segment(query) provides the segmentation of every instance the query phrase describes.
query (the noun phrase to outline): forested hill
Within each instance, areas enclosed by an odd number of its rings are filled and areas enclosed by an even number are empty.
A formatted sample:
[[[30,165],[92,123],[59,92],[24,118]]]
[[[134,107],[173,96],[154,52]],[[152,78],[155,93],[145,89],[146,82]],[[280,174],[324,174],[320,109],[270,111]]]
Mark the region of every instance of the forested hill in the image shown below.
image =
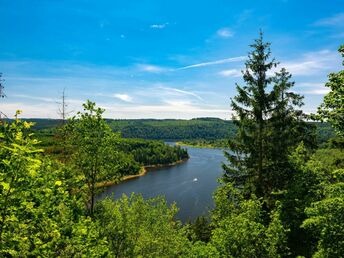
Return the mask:
[[[152,139],[165,140],[169,139],[171,140],[194,139],[219,139],[231,137],[235,132],[235,128],[232,121],[224,120],[217,118],[195,118],[190,120],[174,119],[106,119],[107,122],[115,132],[121,132],[123,138],[135,138]],[[34,129],[52,129],[62,124],[62,121],[58,119],[24,119],[35,123]]]
[[[125,119],[121,120],[107,119],[106,120],[114,131],[121,132],[123,138],[140,138],[147,139],[170,140],[192,140],[196,139],[211,140],[230,138],[235,135],[236,129],[232,121],[224,120],[217,118],[195,118],[190,120],[172,119]],[[62,124],[62,121],[57,119],[24,119],[27,121],[35,122],[34,129],[52,129]],[[333,130],[327,123],[313,123],[317,128],[317,134],[318,142],[323,142],[334,136]]]
[[[157,120],[151,119],[129,120],[110,120],[110,125],[114,131],[120,131],[123,137],[128,138],[160,139],[170,139],[174,140],[191,139],[214,139],[227,138],[235,134],[235,128],[232,121],[228,121],[216,118],[196,118],[189,120],[179,120],[171,119]]]

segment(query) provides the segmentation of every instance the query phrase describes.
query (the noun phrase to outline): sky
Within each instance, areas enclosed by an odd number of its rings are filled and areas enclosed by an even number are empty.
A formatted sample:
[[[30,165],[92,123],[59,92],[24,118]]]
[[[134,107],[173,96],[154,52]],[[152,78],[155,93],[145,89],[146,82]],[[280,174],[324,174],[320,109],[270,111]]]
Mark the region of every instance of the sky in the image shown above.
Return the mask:
[[[70,115],[82,109],[82,103],[89,99],[106,109],[104,116],[110,118],[169,118],[188,119],[198,117],[217,117],[225,119],[231,119],[230,98],[236,95],[235,84],[244,85],[241,73],[250,50],[249,46],[262,30],[266,41],[271,42],[272,56],[293,75],[295,83],[294,91],[305,96],[303,110],[308,113],[314,112],[328,90],[325,86],[328,74],[343,69],[337,49],[344,41],[344,0],[325,1],[291,0],[240,1],[218,0],[172,0],[100,0],[96,1],[76,0],[0,0],[0,22],[1,26],[0,47],[0,71],[3,75],[6,97],[0,100],[0,110],[12,118],[17,108],[23,111],[22,117],[41,118],[58,118],[58,104],[64,89]]]

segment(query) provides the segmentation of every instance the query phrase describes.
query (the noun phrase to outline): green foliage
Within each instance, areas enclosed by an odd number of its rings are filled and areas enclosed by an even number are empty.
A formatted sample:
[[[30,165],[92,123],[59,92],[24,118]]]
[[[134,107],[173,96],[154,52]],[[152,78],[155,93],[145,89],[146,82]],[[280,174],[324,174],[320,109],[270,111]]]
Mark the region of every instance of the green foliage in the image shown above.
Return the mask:
[[[163,199],[159,198],[146,201],[140,196],[123,197],[115,202],[109,199],[99,202],[96,217],[88,217],[84,207],[84,201],[80,190],[85,182],[82,176],[69,166],[53,162],[42,156],[41,150],[36,147],[37,142],[29,132],[31,124],[16,119],[12,124],[5,123],[1,128],[0,137],[0,173],[0,256],[19,257],[106,257],[118,254],[123,257],[176,257],[190,252],[191,244],[187,237],[187,228],[183,228],[180,222],[174,220],[174,216],[177,211],[175,204],[169,207]],[[82,151],[80,157],[86,157]]]
[[[211,243],[218,251],[222,257],[280,257],[287,254],[286,238],[287,231],[282,224],[279,217],[280,211],[277,209],[271,212],[269,222],[266,222],[264,218],[263,201],[253,196],[250,199],[246,200],[239,189],[234,188],[231,184],[227,184],[220,187],[215,194],[215,199],[216,207],[213,213],[213,219],[214,229],[212,232]]]
[[[301,226],[310,230],[319,240],[316,254],[315,252],[314,257],[344,257],[344,178],[344,169],[334,170],[332,174],[333,182],[324,188],[324,197],[320,201],[314,202],[305,211],[308,217]]]
[[[97,204],[96,218],[100,223],[100,235],[109,241],[109,247],[113,255],[117,257],[177,257],[186,252],[190,245],[186,235],[186,231],[182,228],[180,222],[173,220],[178,208],[174,205],[168,207],[164,198],[157,198],[145,200],[139,195],[132,195],[128,197],[124,195],[115,202],[107,198]]]
[[[116,137],[113,142],[109,142],[109,145],[113,145],[117,152],[117,168],[118,174],[123,176],[137,174],[141,168],[141,166],[148,166],[165,165],[189,158],[186,148],[184,149],[178,146],[170,146],[161,141],[154,140],[130,139]],[[59,160],[64,163],[69,163],[72,156],[75,150],[74,146],[67,143],[68,141],[62,137],[67,132],[63,131],[53,131],[41,130],[37,132],[37,136],[40,141],[39,146],[43,148],[45,154]]]
[[[300,255],[308,257],[313,254],[317,244],[319,234],[305,229],[307,227],[301,227],[308,215],[306,211],[316,203],[321,202],[325,196],[326,188],[334,181],[333,172],[339,168],[343,168],[343,151],[339,149],[319,149],[313,154],[308,151],[303,144],[300,144],[293,153],[289,157],[290,161],[293,165],[293,174],[286,191],[283,192],[281,200],[282,202],[282,212],[281,216],[282,220],[291,230],[288,236],[288,244],[293,256]]]
[[[329,80],[325,86],[330,88],[330,92],[325,96],[323,102],[318,109],[318,118],[328,121],[335,129],[338,135],[342,137],[344,136],[344,70],[342,70],[337,73],[333,73],[329,74]],[[338,49],[344,59],[344,44]],[[344,66],[344,60],[343,63]]]
[[[184,149],[178,146],[170,146],[161,141],[146,140],[140,139],[127,139],[123,138],[115,143],[118,150],[123,152],[127,154],[131,154],[134,160],[139,163],[145,166],[163,165],[173,163],[185,159],[189,157],[186,149]]]
[[[198,139],[205,139],[209,140],[225,138],[232,136],[235,132],[235,127],[231,121],[227,121],[216,118],[194,118],[196,119],[186,120],[166,119],[162,120],[150,119],[126,120],[113,120],[109,122],[114,131],[121,132],[122,136],[126,138],[142,138],[146,139],[171,140]]]
[[[185,140],[177,142],[178,145],[183,146],[188,146],[200,148],[226,148],[228,145],[228,139],[216,139],[212,140],[198,139],[194,139],[192,140]]]
[[[71,160],[71,163],[76,173],[78,173],[82,179],[86,188],[87,199],[90,216],[93,216],[95,197],[98,190],[95,184],[107,181],[112,181],[119,180],[120,175],[119,175],[117,167],[117,152],[114,145],[119,135],[114,134],[111,129],[102,117],[104,111],[100,108],[96,108],[95,103],[88,101],[83,106],[84,108],[84,112],[79,112],[77,117],[72,117],[66,127],[67,137],[74,149],[73,156]]]
[[[94,242],[95,237],[90,229],[95,227],[92,221],[83,220],[83,203],[68,191],[68,179],[66,179],[65,170],[58,165],[40,156],[41,150],[36,147],[37,142],[29,132],[31,124],[16,119],[12,124],[4,123],[1,128],[0,139],[0,156],[1,160],[0,167],[0,256],[9,257],[53,257],[61,255],[62,257],[79,256],[95,249],[94,255],[106,252],[106,246],[102,245],[102,241]],[[77,246],[73,243],[78,240],[83,247],[77,252],[73,252]],[[84,233],[74,230],[76,226],[84,229]],[[67,255],[62,255],[69,250]],[[85,250],[86,245],[89,249]]]
[[[187,250],[186,253],[181,256],[181,257],[190,258],[217,258],[222,257],[218,251],[215,246],[210,243],[206,243],[199,241],[197,241],[191,245],[190,249]]]
[[[113,131],[121,133],[122,137],[127,138],[138,138],[160,140],[174,140],[197,139],[202,139],[211,140],[227,138],[233,136],[235,133],[236,129],[232,121],[228,121],[217,118],[195,118],[190,120],[172,119],[125,119],[121,120],[107,119],[105,121],[109,124]],[[35,123],[34,130],[41,131],[49,132],[53,131],[62,124],[62,120],[58,119],[28,119],[26,120]]]
[[[201,241],[206,243],[209,242],[211,234],[212,227],[211,227],[209,218],[208,218],[204,216],[200,216],[196,218],[194,222],[190,223],[189,224],[190,234],[189,238],[194,242]]]
[[[270,198],[272,192],[284,189],[290,177],[289,163],[287,158],[291,149],[303,140],[310,145],[314,147],[314,137],[308,125],[302,121],[303,115],[302,111],[295,109],[302,106],[302,97],[290,91],[294,84],[290,80],[291,76],[284,68],[273,76],[268,76],[270,70],[278,65],[274,59],[270,60],[271,53],[270,48],[270,43],[263,42],[262,33],[259,38],[250,46],[254,49],[249,53],[249,58],[246,62],[246,70],[243,74],[243,78],[246,83],[245,87],[237,85],[238,95],[232,99],[231,105],[237,116],[234,122],[238,127],[237,136],[229,140],[229,150],[225,154],[230,164],[222,166],[225,170],[224,179],[228,182],[234,182],[236,186],[243,185],[248,194],[253,193],[260,197]],[[268,91],[269,86],[272,90]]]

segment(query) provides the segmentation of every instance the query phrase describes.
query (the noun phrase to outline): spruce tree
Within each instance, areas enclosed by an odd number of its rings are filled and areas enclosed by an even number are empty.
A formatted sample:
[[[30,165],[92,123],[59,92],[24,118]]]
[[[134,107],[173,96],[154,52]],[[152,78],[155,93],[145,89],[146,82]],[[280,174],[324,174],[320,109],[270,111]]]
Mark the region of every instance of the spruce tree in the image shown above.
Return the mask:
[[[304,97],[290,90],[295,84],[291,79],[292,75],[283,67],[280,72],[276,72],[273,79],[273,87],[271,93],[271,107],[270,112],[267,118],[268,133],[267,138],[269,143],[266,150],[268,158],[269,159],[266,167],[264,187],[268,193],[285,188],[293,172],[288,156],[301,141],[304,142],[305,146],[311,148],[315,147],[315,141],[314,126],[305,122],[306,116],[300,108],[304,105],[303,100]]]
[[[232,182],[237,186],[242,186],[247,194],[253,193],[260,197],[269,197],[271,192],[282,188],[286,182],[281,182],[286,178],[280,176],[285,174],[286,163],[290,148],[302,140],[302,132],[307,131],[306,126],[302,119],[302,111],[294,109],[294,106],[302,106],[302,97],[288,90],[295,84],[289,81],[292,76],[284,69],[273,75],[272,71],[278,64],[271,56],[270,43],[263,41],[263,34],[261,33],[251,46],[252,49],[245,64],[246,68],[243,72],[244,86],[236,85],[238,93],[231,101],[231,107],[235,113],[234,122],[238,129],[237,135],[229,141],[229,151],[224,152],[229,162],[229,164],[223,164],[225,182]]]

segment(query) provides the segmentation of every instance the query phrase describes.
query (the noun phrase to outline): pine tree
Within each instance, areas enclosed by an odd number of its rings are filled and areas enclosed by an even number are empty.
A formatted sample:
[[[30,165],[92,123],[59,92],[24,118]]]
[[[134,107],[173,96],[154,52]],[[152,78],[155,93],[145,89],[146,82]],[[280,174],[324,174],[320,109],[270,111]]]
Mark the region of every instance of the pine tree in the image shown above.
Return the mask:
[[[266,87],[273,81],[273,77],[269,77],[267,73],[271,68],[278,66],[274,59],[270,60],[271,51],[270,50],[270,43],[263,42],[263,35],[261,32],[259,37],[250,47],[254,49],[249,53],[249,59],[245,62],[246,69],[243,73],[243,78],[246,83],[243,87],[236,85],[238,95],[231,99],[231,105],[232,109],[237,115],[234,120],[234,124],[238,127],[238,132],[236,137],[230,140],[229,144],[230,152],[226,152],[226,156],[230,164],[223,166],[225,171],[224,177],[225,181],[234,181],[236,185],[244,185],[249,192],[255,192],[258,196],[262,196],[263,176],[263,170],[266,164],[267,159],[265,151],[267,143],[266,117],[270,108],[272,95],[266,93]]]
[[[315,148],[315,141],[314,126],[305,122],[304,120],[306,116],[301,109],[297,109],[303,106],[303,96],[289,90],[294,86],[295,82],[291,81],[292,75],[283,67],[280,72],[276,72],[273,81],[273,88],[271,92],[271,112],[267,118],[268,132],[268,142],[267,149],[269,161],[266,168],[265,185],[267,192],[276,191],[285,187],[293,171],[290,166],[289,158],[288,157],[298,144],[303,141],[306,147]]]
[[[306,125],[302,120],[302,111],[293,108],[302,104],[302,96],[288,91],[295,83],[289,81],[292,76],[284,69],[274,75],[269,76],[278,63],[271,56],[270,43],[264,42],[262,32],[259,37],[250,47],[254,49],[249,54],[248,59],[245,64],[246,69],[243,73],[243,78],[246,83],[245,87],[237,85],[238,94],[231,101],[231,106],[236,115],[234,122],[238,129],[237,136],[229,140],[229,150],[225,154],[230,164],[223,164],[225,182],[232,182],[237,186],[242,186],[247,194],[253,193],[260,197],[268,197],[272,191],[283,188],[285,176],[280,178],[281,174],[285,175],[285,169],[290,147],[294,146],[302,140],[302,133],[307,131]]]

